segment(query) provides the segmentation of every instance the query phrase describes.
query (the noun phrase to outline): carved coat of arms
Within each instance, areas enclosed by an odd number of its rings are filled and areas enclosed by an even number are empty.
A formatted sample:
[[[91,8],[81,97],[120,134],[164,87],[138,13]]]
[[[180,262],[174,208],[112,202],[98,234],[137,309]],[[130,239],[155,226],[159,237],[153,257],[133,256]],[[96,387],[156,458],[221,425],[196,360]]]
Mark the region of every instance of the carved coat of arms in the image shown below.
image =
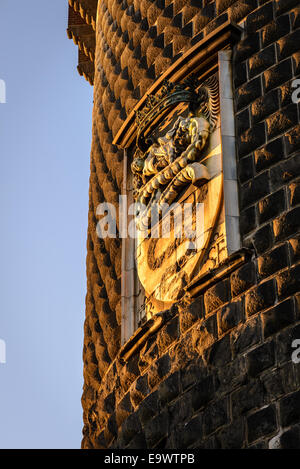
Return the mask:
[[[131,166],[133,177],[134,196],[137,208],[136,219],[138,233],[136,255],[138,276],[145,290],[148,307],[148,316],[168,307],[184,295],[185,288],[195,276],[205,270],[215,267],[222,259],[224,231],[222,209],[223,180],[222,171],[219,114],[219,84],[216,77],[212,77],[200,85],[194,77],[179,85],[165,83],[159,96],[150,96],[142,112],[137,115],[138,132],[136,148]]]

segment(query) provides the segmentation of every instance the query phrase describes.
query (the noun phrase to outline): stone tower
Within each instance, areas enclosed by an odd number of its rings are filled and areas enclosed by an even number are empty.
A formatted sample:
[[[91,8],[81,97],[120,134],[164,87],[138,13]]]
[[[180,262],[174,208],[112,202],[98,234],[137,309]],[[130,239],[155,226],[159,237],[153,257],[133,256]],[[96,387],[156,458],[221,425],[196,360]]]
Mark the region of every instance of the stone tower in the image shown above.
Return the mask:
[[[300,448],[300,251],[299,244],[300,194],[299,174],[300,164],[300,0],[69,0],[68,36],[79,46],[78,70],[94,87],[93,134],[90,168],[89,216],[87,246],[87,289],[84,334],[84,387],[82,401],[84,411],[83,448]],[[152,227],[149,221],[163,201],[179,210],[190,207],[187,217],[192,233],[184,231],[177,237],[178,217],[175,209],[171,212],[168,237],[163,237],[162,228],[169,212],[160,213]],[[133,216],[138,236],[131,236],[128,229]],[[107,220],[112,223],[111,231],[107,231]],[[150,228],[158,229],[154,237]]]

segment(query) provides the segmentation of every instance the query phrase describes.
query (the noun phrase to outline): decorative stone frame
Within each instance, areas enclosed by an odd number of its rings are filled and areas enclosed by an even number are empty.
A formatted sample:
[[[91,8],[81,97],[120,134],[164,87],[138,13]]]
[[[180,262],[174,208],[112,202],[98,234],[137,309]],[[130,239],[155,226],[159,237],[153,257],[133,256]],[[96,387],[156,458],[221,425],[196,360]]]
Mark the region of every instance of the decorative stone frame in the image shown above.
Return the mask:
[[[232,47],[240,37],[241,31],[239,27],[227,22],[194,46],[172,65],[152,86],[148,93],[142,98],[124,123],[113,142],[124,149],[122,194],[127,196],[127,206],[133,201],[128,160],[127,149],[133,145],[137,130],[135,119],[135,113],[143,108],[149,94],[156,94],[160,89],[164,80],[167,79],[176,83],[181,81],[192,74],[197,74],[202,81],[217,72],[219,77],[220,114],[222,157],[223,169],[225,221],[228,259],[214,272],[209,272],[195,279],[187,288],[187,295],[195,296],[227,271],[236,268],[245,260],[247,253],[241,251],[241,243],[239,229],[239,210],[236,159],[236,145],[234,109],[232,86]],[[122,285],[121,289],[122,307],[121,342],[124,347],[123,355],[129,356],[134,349],[159,327],[162,322],[162,315],[150,320],[142,328],[138,329],[137,314],[143,302],[143,291],[137,275],[135,264],[135,240],[130,238],[122,239]],[[127,207],[123,207],[123,217],[127,217]]]

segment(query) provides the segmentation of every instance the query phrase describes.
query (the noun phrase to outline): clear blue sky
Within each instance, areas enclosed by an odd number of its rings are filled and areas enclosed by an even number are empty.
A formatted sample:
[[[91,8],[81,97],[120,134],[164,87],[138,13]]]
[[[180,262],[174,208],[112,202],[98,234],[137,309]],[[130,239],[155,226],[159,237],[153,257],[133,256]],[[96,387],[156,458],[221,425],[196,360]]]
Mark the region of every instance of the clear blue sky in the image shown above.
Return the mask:
[[[77,72],[77,47],[66,37],[68,0],[0,0],[0,78],[5,80],[7,88],[7,104],[0,104],[1,261],[0,266],[1,293],[0,338],[5,340],[7,348],[7,364],[0,364],[0,448],[80,448],[82,424],[81,394],[82,390],[82,351],[85,292],[86,288],[85,267],[88,196],[89,158],[91,139],[92,87]]]

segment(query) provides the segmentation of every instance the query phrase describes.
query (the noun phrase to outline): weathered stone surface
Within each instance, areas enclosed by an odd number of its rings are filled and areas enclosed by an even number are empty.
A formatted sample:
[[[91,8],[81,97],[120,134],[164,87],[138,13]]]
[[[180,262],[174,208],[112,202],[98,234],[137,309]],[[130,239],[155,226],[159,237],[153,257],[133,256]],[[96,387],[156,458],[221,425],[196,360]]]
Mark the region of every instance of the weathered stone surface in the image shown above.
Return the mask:
[[[269,116],[277,111],[279,106],[279,98],[277,90],[273,90],[266,94],[267,95],[262,96],[255,100],[251,106],[251,113],[253,122],[256,123],[261,121],[265,118]]]
[[[269,180],[268,173],[266,172],[255,177],[241,188],[241,204],[242,208],[243,208],[256,202],[265,196],[269,193]]]
[[[290,429],[286,431],[281,435],[280,440],[280,448],[283,449],[299,449],[300,445],[300,425],[295,425]]]
[[[267,137],[270,139],[278,136],[278,135],[283,133],[289,129],[294,126],[294,123],[297,119],[297,107],[294,103],[275,113],[271,116],[266,119],[267,131]]]
[[[273,246],[273,232],[270,224],[268,224],[257,230],[253,238],[253,245],[258,255],[262,254]]]
[[[279,63],[279,64],[264,72],[263,77],[265,91],[268,92],[276,87],[278,87],[292,78],[292,67],[291,58]]]
[[[300,207],[297,207],[278,218],[273,221],[273,227],[275,239],[277,241],[283,241],[288,237],[294,234],[299,230],[300,226],[300,218],[299,220],[300,212]]]
[[[255,413],[248,417],[247,421],[248,427],[248,438],[249,442],[255,441],[255,440],[264,435],[272,434],[276,430],[277,426],[276,417],[276,410],[274,406],[269,406]]]
[[[235,355],[237,355],[242,352],[246,350],[250,347],[260,342],[261,338],[261,329],[260,322],[259,318],[253,318],[241,326],[235,329],[232,333],[232,345]]]
[[[276,300],[276,284],[274,279],[265,282],[257,286],[249,291],[245,296],[245,312],[247,316],[251,316],[269,307],[273,306]]]
[[[240,323],[242,319],[242,306],[241,301],[237,301],[226,306],[218,313],[218,326],[220,335],[227,332],[232,329]]]
[[[261,382],[251,380],[250,382],[241,387],[236,391],[232,395],[232,414],[234,419],[249,412],[249,411],[253,411],[263,406],[264,402],[264,390]]]
[[[300,292],[300,266],[299,264],[294,267],[283,272],[278,275],[277,279],[278,297],[282,299],[294,294]]]
[[[280,246],[273,249],[263,256],[258,258],[258,272],[261,278],[265,278],[284,268],[288,266],[288,256],[287,247],[285,244]]]
[[[263,47],[265,47],[283,36],[287,35],[290,31],[290,21],[288,15],[278,17],[275,21],[272,21],[262,29],[262,41]]]
[[[244,107],[246,106],[257,98],[261,95],[261,81],[258,77],[246,83],[239,88],[236,93],[236,104],[237,110],[239,110]]]
[[[228,283],[229,282],[225,281],[224,282],[220,282],[211,288],[205,293],[204,297],[204,301],[206,314],[210,313],[229,300],[229,292]]]
[[[283,398],[280,402],[280,420],[283,427],[286,427],[298,423],[300,419],[300,390],[288,396]]]
[[[224,425],[229,422],[228,408],[228,404],[227,399],[223,399],[215,402],[207,407],[204,412],[203,420],[204,432],[207,436],[218,428]]]
[[[287,36],[286,36],[278,40],[278,60],[282,60],[287,57],[292,55],[293,53],[298,51],[299,49],[298,45],[300,40],[300,31],[298,29]]]
[[[293,323],[294,321],[294,306],[293,301],[290,299],[281,303],[267,311],[262,314],[262,324],[264,337],[267,338],[272,335],[276,333],[285,327]]]
[[[282,189],[272,194],[259,202],[258,206],[259,214],[259,222],[262,223],[266,222],[284,212],[286,206],[286,202],[285,191]]]
[[[232,295],[234,297],[239,295],[244,292],[250,288],[255,284],[256,278],[256,268],[254,262],[249,262],[243,266],[233,273],[230,278]]]
[[[297,177],[299,173],[300,163],[300,155],[299,153],[294,156],[284,161],[280,164],[273,167],[270,171],[270,175],[271,187],[275,190],[281,187]]]
[[[255,163],[256,171],[259,172],[273,165],[284,158],[284,154],[283,139],[279,138],[269,143],[261,149],[260,149],[255,152]]]
[[[251,377],[256,377],[258,374],[271,367],[275,365],[275,351],[274,342],[270,342],[266,343],[257,348],[250,352],[247,356],[248,372]]]
[[[247,234],[255,229],[257,225],[256,216],[256,214],[255,205],[244,210],[240,213],[240,231],[242,235],[243,236]]]

